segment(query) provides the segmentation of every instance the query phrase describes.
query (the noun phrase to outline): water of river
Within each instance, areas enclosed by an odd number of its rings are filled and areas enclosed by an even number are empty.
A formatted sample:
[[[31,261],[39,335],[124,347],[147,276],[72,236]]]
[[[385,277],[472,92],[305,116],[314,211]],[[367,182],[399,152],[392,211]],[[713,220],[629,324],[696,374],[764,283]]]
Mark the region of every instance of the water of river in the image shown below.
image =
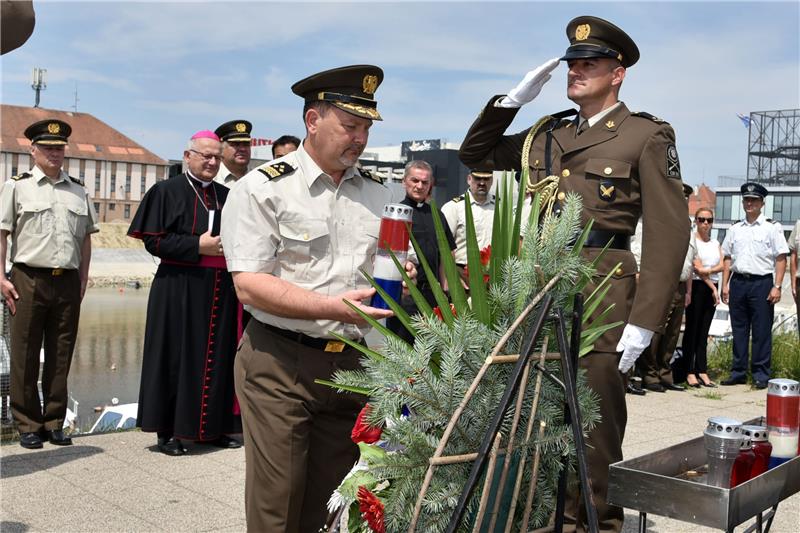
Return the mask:
[[[80,430],[88,431],[99,415],[93,408],[111,403],[113,398],[117,398],[120,404],[137,402],[139,387],[148,290],[102,288],[88,290],[82,304],[78,336],[69,377],[70,394],[78,403],[78,425]]]

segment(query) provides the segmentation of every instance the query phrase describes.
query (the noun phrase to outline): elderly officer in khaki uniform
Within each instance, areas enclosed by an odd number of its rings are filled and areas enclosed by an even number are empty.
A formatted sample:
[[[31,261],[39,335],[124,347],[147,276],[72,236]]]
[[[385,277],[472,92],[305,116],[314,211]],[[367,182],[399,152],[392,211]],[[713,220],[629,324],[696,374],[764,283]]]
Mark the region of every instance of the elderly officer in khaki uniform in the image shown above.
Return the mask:
[[[359,353],[332,337],[331,331],[361,343],[369,328],[343,300],[348,300],[377,320],[392,314],[367,305],[374,292],[358,270],[371,271],[384,204],[391,202],[391,193],[381,182],[356,167],[374,120],[381,120],[373,94],[384,77],[381,68],[361,65],[328,70],[293,84],[292,91],[305,99],[304,118],[307,136],[298,150],[249,172],[232,190],[223,214],[221,238],[239,298],[252,315],[235,362],[236,391],[242,408],[246,457],[246,510],[248,531],[315,532],[325,523],[327,499],[359,455],[349,435],[365,398],[336,391],[314,383],[315,378],[330,379],[335,371],[359,367]]]
[[[570,45],[562,59],[569,64],[567,97],[580,106],[579,114],[571,110],[544,117],[531,128],[515,135],[503,136],[522,105],[534,99],[559,63],[557,58],[528,73],[519,85],[507,94],[493,97],[470,129],[459,153],[465,165],[514,170],[529,166],[531,185],[546,180],[557,185],[556,213],[567,192],[576,192],[583,198],[583,221],[595,220],[583,255],[591,260],[609,240],[612,245],[598,266],[599,279],[617,264],[606,301],[617,304],[607,321],[624,321],[625,327],[611,330],[595,343],[595,351],[580,359],[580,366],[587,371],[588,383],[598,395],[602,422],[590,433],[587,450],[594,502],[597,506],[601,530],[620,531],[623,518],[623,509],[606,504],[608,464],[622,459],[621,446],[626,423],[625,374],[656,331],[663,331],[664,321],[676,289],[688,243],[689,223],[684,200],[674,133],[669,124],[646,113],[632,113],[617,97],[626,72],[640,57],[634,41],[620,29],[603,19],[584,16],[572,20],[566,27]],[[642,259],[638,290],[635,282],[636,265],[628,243],[640,215],[644,222]],[[585,523],[583,507],[574,493],[567,509],[567,521]],[[522,153],[527,141],[531,143],[529,152]]]
[[[12,313],[11,332],[11,410],[20,433],[20,444],[26,448],[42,448],[42,434],[54,445],[69,445],[72,441],[62,433],[68,398],[67,379],[77,333],[81,301],[86,288],[91,251],[90,234],[99,231],[96,214],[86,191],[78,179],[68,176],[61,168],[71,127],[66,123],[58,120],[44,120],[29,126],[23,134],[32,141],[31,152],[35,167],[4,183],[0,196],[0,258],[4,267],[7,256],[7,236],[11,235],[10,259],[13,264],[10,281],[5,275],[5,267],[0,274],[0,287],[4,301]],[[44,366],[42,378],[43,403],[39,398],[37,385],[41,347],[44,345]]]
[[[252,124],[245,120],[233,120],[220,125],[214,132],[222,142],[222,160],[217,174],[214,178],[215,181],[230,188],[249,171],[248,165],[251,159],[251,138]]]
[[[480,250],[491,243],[493,221],[495,206],[495,199],[491,192],[493,177],[492,172],[473,170],[467,176],[468,189],[467,195],[470,200],[478,245]],[[456,263],[462,268],[467,265],[466,214],[466,209],[463,202],[465,196],[459,195],[443,205],[441,210],[456,241],[456,248],[454,255]]]

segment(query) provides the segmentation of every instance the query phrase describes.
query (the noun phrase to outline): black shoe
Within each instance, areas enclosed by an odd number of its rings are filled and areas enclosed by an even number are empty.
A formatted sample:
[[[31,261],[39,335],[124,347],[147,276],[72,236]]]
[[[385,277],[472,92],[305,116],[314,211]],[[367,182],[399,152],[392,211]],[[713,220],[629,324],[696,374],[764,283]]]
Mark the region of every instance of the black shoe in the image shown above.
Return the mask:
[[[25,432],[20,434],[20,444],[23,448],[30,449],[39,449],[43,447],[42,440],[37,432]]]
[[[225,435],[223,435],[218,438],[212,441],[206,442],[208,444],[221,448],[234,449],[239,448],[243,445],[237,440],[232,438]]]
[[[664,386],[660,383],[652,383],[648,384],[645,384],[645,387],[648,391],[664,393],[666,390]]]
[[[158,438],[158,450],[162,453],[169,456],[183,456],[186,452],[180,440],[171,437],[169,438]]]
[[[706,382],[701,379],[699,383],[698,382],[698,387],[701,385],[708,388],[716,388],[717,384],[711,381]]]
[[[755,381],[754,384],[754,388],[760,390],[766,389],[768,385],[766,381]]]
[[[647,393],[642,389],[636,386],[631,382],[629,382],[627,386],[626,392],[629,394],[644,396]]]
[[[676,391],[684,391],[687,390],[683,387],[679,385],[672,383],[662,381],[660,384],[665,390]]]
[[[724,386],[728,386],[744,384],[746,383],[746,378],[743,377],[739,378],[735,378],[731,376],[727,379],[720,382],[720,384]]]
[[[69,437],[65,436],[62,430],[52,430],[48,432],[48,440],[51,444],[59,446],[68,446],[73,444],[72,439]]]

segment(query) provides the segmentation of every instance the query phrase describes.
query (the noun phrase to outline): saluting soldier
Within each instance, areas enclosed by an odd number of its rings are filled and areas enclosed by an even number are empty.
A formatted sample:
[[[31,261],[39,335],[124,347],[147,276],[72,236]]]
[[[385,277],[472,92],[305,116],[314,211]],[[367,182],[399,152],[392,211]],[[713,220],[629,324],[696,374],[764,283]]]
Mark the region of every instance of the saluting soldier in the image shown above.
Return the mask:
[[[391,316],[392,312],[367,305],[374,292],[359,271],[371,272],[384,204],[393,201],[388,187],[357,166],[374,120],[381,120],[374,94],[383,79],[383,71],[376,66],[356,65],[320,72],[294,84],[291,90],[305,100],[303,115],[307,135],[299,149],[252,171],[233,188],[223,215],[221,238],[239,298],[252,315],[235,362],[236,389],[243,416],[246,465],[246,515],[248,531],[311,532],[325,525],[327,500],[359,455],[349,433],[365,400],[361,395],[341,394],[314,381],[329,378],[338,370],[359,369],[359,353],[333,337],[331,331],[362,344],[369,327],[344,301],[350,301],[375,320]],[[405,267],[415,276],[413,264]]]
[[[466,165],[519,171],[527,165],[532,185],[544,180],[557,185],[555,213],[568,192],[576,192],[583,198],[583,223],[595,221],[582,255],[592,260],[609,241],[610,248],[598,266],[598,281],[620,262],[613,274],[606,302],[616,304],[607,321],[623,321],[626,327],[612,329],[595,342],[594,351],[580,360],[580,367],[586,370],[588,385],[598,394],[601,423],[589,434],[587,452],[593,494],[602,531],[620,531],[623,519],[623,509],[606,504],[608,465],[622,459],[621,445],[627,420],[625,398],[625,374],[657,331],[661,332],[676,288],[688,243],[689,227],[673,130],[669,124],[646,113],[632,113],[619,99],[619,92],[628,69],[639,60],[639,51],[632,38],[610,22],[594,17],[584,16],[573,19],[566,28],[570,44],[563,58],[550,60],[527,75],[508,95],[493,96],[467,134],[459,155]],[[544,117],[531,128],[514,135],[503,136],[521,106],[535,98],[561,60],[568,63],[567,97],[579,106],[579,113],[572,109]],[[644,229],[640,277],[637,291],[635,261],[628,244],[641,215]],[[585,528],[585,516],[577,494],[571,495],[566,518],[574,527]],[[531,142],[529,152],[523,153],[526,140]]]
[[[220,125],[214,132],[219,138],[222,143],[222,160],[214,181],[229,188],[249,171],[248,167],[251,160],[251,138],[252,124],[245,120],[233,120]]]
[[[786,269],[786,258],[789,248],[780,225],[765,217],[762,210],[768,191],[763,185],[756,183],[745,183],[740,188],[746,218],[732,225],[726,235],[722,245],[724,264],[722,288],[722,301],[729,305],[733,339],[733,362],[730,376],[720,383],[725,386],[743,384],[746,380],[750,335],[752,329],[752,358],[750,367],[755,389],[766,389],[771,371],[772,331],[774,316],[774,305],[780,301],[782,284]]]
[[[42,448],[42,437],[57,445],[69,445],[73,443],[62,431],[68,400],[67,380],[77,334],[81,302],[86,289],[91,253],[91,234],[98,231],[97,217],[87,192],[79,180],[61,170],[71,127],[63,121],[51,119],[37,122],[27,128],[23,134],[30,140],[34,167],[4,183],[0,196],[0,284],[3,298],[13,316],[11,323],[11,410],[20,434],[20,444],[27,449]],[[37,389],[41,347],[44,347],[44,367],[42,377],[42,402]],[[10,280],[6,278],[7,236],[11,234],[10,260],[13,264]]]
[[[472,169],[467,177],[468,189],[467,193],[471,206],[478,245],[481,250],[491,243],[495,203],[495,197],[490,193],[493,182],[493,173],[489,171],[484,171]],[[463,195],[459,195],[443,205],[441,209],[456,243],[454,254],[455,260],[463,275],[464,269],[467,263],[466,212]]]

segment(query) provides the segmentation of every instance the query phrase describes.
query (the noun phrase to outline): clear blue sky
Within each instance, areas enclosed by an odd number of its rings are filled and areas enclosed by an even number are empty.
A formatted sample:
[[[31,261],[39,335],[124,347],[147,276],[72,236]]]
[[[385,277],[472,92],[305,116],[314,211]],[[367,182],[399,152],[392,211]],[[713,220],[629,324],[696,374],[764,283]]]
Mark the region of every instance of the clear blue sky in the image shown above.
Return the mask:
[[[369,145],[399,144],[403,140],[440,138],[459,143],[475,116],[492,95],[507,92],[530,69],[564,52],[567,44],[564,27],[573,16],[588,14],[607,18],[626,30],[638,44],[643,59],[629,70],[620,96],[632,110],[644,110],[669,121],[676,130],[684,181],[716,185],[717,175],[746,175],[747,132],[735,113],[800,107],[800,2],[529,2],[523,3],[453,2],[399,3],[147,2],[34,2],[38,20],[33,37],[21,48],[1,58],[3,104],[33,105],[29,71],[35,66],[48,69],[48,87],[42,94],[42,107],[71,110],[77,83],[79,111],[93,114],[164,158],[178,158],[190,133],[239,117],[254,122],[254,135],[271,139],[288,132],[302,137],[301,102],[289,89],[292,83],[319,70],[355,63],[373,63],[382,67],[387,77],[376,94],[384,121],[373,126]],[[521,111],[511,130],[516,132],[534,123],[542,115],[572,106],[565,96],[566,68],[561,66],[539,97]]]

